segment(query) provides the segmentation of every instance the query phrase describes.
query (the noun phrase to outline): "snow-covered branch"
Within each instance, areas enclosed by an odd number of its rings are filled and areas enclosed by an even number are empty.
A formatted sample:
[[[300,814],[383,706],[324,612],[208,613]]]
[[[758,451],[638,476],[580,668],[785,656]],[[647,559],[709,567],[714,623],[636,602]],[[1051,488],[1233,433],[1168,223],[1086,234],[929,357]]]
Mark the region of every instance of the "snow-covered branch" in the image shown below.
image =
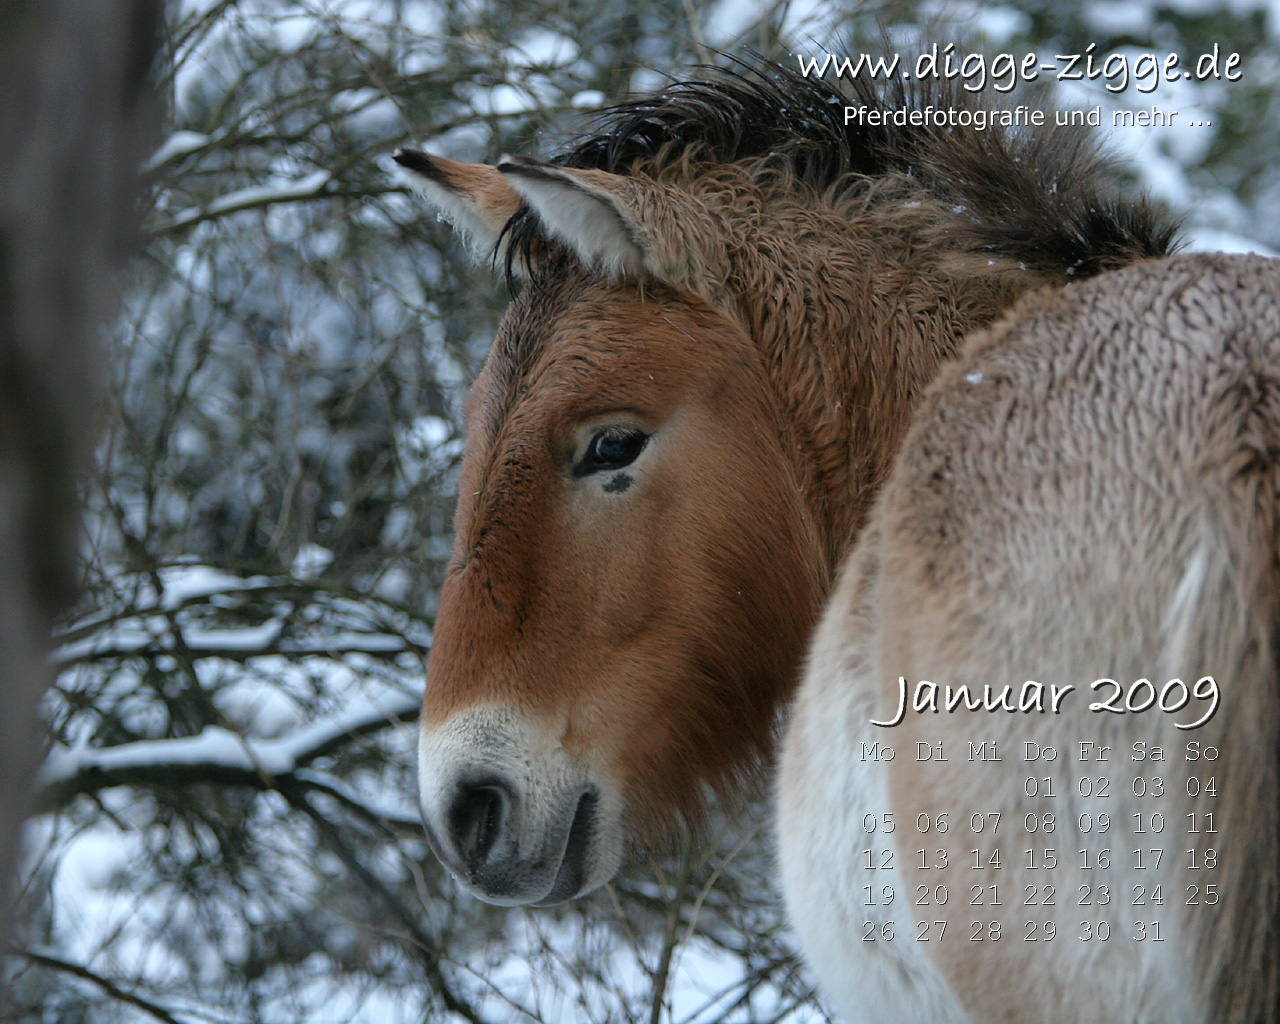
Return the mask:
[[[295,181],[279,186],[255,186],[236,190],[219,197],[203,208],[193,207],[178,213],[168,222],[153,228],[152,234],[160,235],[188,228],[205,221],[246,210],[316,198],[325,194],[332,180],[331,172],[320,170]]]
[[[177,787],[198,783],[271,789],[287,778],[306,783],[298,772],[355,739],[416,719],[419,701],[407,698],[375,705],[367,700],[337,716],[312,723],[275,740],[250,738],[218,726],[208,726],[195,736],[132,742],[109,747],[54,747],[48,754],[37,779],[36,805],[45,811],[61,806],[75,796],[116,786]]]

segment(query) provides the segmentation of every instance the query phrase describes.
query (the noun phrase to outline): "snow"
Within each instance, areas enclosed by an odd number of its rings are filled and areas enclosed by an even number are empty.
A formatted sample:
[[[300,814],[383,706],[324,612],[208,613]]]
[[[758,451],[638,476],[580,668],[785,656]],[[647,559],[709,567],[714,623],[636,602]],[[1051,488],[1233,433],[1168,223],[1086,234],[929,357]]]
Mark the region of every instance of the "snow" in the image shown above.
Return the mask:
[[[408,427],[397,431],[397,452],[400,466],[410,487],[429,477],[444,472],[463,450],[464,442],[461,437],[456,436],[453,425],[442,417],[432,416],[417,417]]]
[[[408,570],[401,566],[392,566],[381,575],[374,589],[374,593],[381,598],[395,603],[402,604],[407,601],[413,585],[413,580]],[[385,543],[388,536],[388,528],[384,527],[383,539]]]
[[[633,71],[629,88],[633,93],[641,93],[658,90],[669,84],[671,80],[670,76],[654,68],[646,67],[638,67]],[[733,6],[735,0],[722,0],[723,3]]]
[[[403,443],[418,452],[424,453],[441,445],[453,435],[454,429],[450,422],[438,416],[423,416],[414,420],[409,430],[405,432]]]
[[[517,1007],[518,1018],[545,1021],[598,1021],[615,1019],[620,999],[645,1007],[653,985],[653,972],[660,953],[653,935],[636,947],[602,942],[589,921],[569,916],[560,919],[535,913],[511,917],[503,939],[504,957],[484,964],[481,1015],[488,1019],[509,1020]],[[785,1004],[776,986],[760,984],[746,1005],[737,1005],[747,989],[743,959],[700,938],[680,944],[673,957],[665,997],[669,1010],[662,1019],[693,1024],[713,1024],[728,1019],[762,1020],[785,1019],[791,1024],[815,1024],[828,1020],[820,1011],[809,1006],[783,1018],[779,1015]],[[562,975],[571,971],[575,957],[590,958],[592,978],[577,978],[577,986],[565,984]],[[663,901],[665,893],[656,889],[652,897]]]
[[[271,24],[271,31],[274,36],[274,47],[283,57],[297,52],[312,42],[320,30],[321,22],[309,11],[296,14],[277,17]]]
[[[264,738],[279,738],[289,731],[298,729],[304,723],[304,708],[273,678],[265,678],[254,675],[243,675],[230,684],[217,687],[211,696],[219,712],[239,733]]]
[[[65,922],[59,948],[47,951],[56,957],[89,961],[94,951],[96,936],[108,934],[127,916],[120,900],[107,891],[113,877],[127,867],[129,848],[119,830],[108,821],[100,821],[66,845],[61,852],[52,881],[53,894],[60,911],[59,917]]]
[[[1025,12],[1014,7],[1001,5],[1002,6],[976,7],[973,23],[975,30],[996,46],[1003,46],[1015,36],[1028,30],[1032,21]]]
[[[535,29],[525,33],[507,49],[502,52],[500,60],[514,68],[554,68],[570,63],[578,58],[580,51],[578,44],[562,34],[546,29]]]
[[[330,108],[333,113],[340,115],[346,115],[362,109],[384,97],[379,89],[369,86],[360,88],[345,90],[335,93],[330,100]]]
[[[1212,14],[1221,7],[1221,0],[1166,0],[1167,6],[1179,14],[1191,16],[1200,16]]]
[[[204,627],[192,624],[182,629],[184,645],[197,655],[203,651],[233,651],[250,653],[272,650],[280,639],[283,623],[279,620],[273,619],[256,626],[243,626],[225,629]]]
[[[1184,231],[1184,236],[1189,240],[1185,251],[1206,252],[1251,253],[1269,257],[1280,257],[1280,252],[1239,234],[1201,225],[1190,225]]]
[[[1142,36],[1150,30],[1155,12],[1150,4],[1136,0],[1118,0],[1118,2],[1088,4],[1084,9],[1085,18],[1091,29],[1098,34]]]
[[[356,135],[368,138],[389,138],[403,133],[405,125],[404,114],[395,101],[388,97],[381,97],[360,109],[354,110],[346,116],[345,122],[349,131]]]
[[[63,883],[79,889],[93,890],[106,888],[115,874],[125,867],[127,858],[118,841],[100,833],[92,834],[73,846],[63,858],[60,867]]]
[[[285,202],[314,198],[322,194],[333,177],[328,171],[320,170],[294,181],[278,186],[256,186],[237,190],[217,198],[205,208],[190,208],[176,215],[169,224],[170,228],[178,228],[194,222],[251,208]]]
[[[174,131],[170,136],[152,155],[143,166],[144,172],[152,172],[170,162],[198,151],[211,143],[213,136],[186,130]]]
[[[173,610],[191,601],[206,598],[216,594],[238,591],[263,585],[266,581],[265,577],[240,577],[223,570],[200,564],[166,566],[158,571],[164,590],[164,599],[160,606],[165,610]]]
[[[175,453],[190,457],[201,457],[209,454],[210,450],[209,440],[205,434],[191,425],[184,423],[177,427],[173,435],[172,448]]]
[[[605,94],[598,90],[584,90],[575,94],[570,101],[572,107],[579,109],[593,110],[606,106],[607,100]]]
[[[705,31],[707,44],[713,47],[725,47],[740,39],[757,21],[762,11],[767,9],[767,4],[760,2],[743,2],[743,0],[717,0],[705,9]]]
[[[293,768],[292,762],[282,760],[271,763],[266,757],[251,758],[246,749],[246,743],[239,735],[221,727],[207,727],[196,736],[174,739],[134,742],[106,748],[55,748],[51,750],[38,776],[38,784],[54,785],[68,781],[85,772],[200,764],[255,771],[255,764],[273,764],[268,774],[284,774]]]
[[[418,700],[406,698],[378,701],[355,695],[341,714],[319,720],[277,739],[251,739],[220,726],[208,726],[195,736],[169,739],[143,740],[104,748],[81,745],[74,747],[52,747],[36,779],[39,787],[57,786],[89,771],[108,772],[139,768],[160,769],[173,766],[207,766],[262,773],[270,777],[288,775],[312,758],[316,750],[354,732],[416,711]]]
[[[291,573],[295,578],[303,580],[315,580],[331,564],[334,558],[333,552],[317,544],[309,543],[301,546],[294,558],[291,568]]]
[[[526,91],[513,85],[504,83],[488,88],[478,88],[471,92],[470,102],[476,112],[483,116],[516,115],[527,114],[537,111],[540,107],[538,100]]]
[[[782,32],[789,38],[807,38],[818,37],[829,32],[839,15],[839,11],[827,0],[794,0],[783,8],[784,16],[782,24]]]
[[[295,181],[279,186],[250,187],[232,192],[217,199],[208,207],[207,214],[213,215],[251,206],[303,198],[310,198],[319,193],[331,180],[331,172],[320,170]]]

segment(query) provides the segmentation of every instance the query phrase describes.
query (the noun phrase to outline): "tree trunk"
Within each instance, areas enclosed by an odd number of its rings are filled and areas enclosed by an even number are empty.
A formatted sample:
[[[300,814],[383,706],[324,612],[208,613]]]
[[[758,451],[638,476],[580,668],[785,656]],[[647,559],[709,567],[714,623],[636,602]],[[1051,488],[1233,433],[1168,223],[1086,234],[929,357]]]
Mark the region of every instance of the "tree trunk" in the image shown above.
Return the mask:
[[[51,675],[46,660],[50,627],[75,594],[74,558],[78,521],[74,483],[90,447],[98,394],[98,334],[114,273],[133,241],[138,169],[152,141],[156,109],[150,81],[163,10],[162,0],[0,0],[0,876],[6,892],[0,902],[0,941],[8,933],[8,887],[18,833],[40,751],[34,709]]]

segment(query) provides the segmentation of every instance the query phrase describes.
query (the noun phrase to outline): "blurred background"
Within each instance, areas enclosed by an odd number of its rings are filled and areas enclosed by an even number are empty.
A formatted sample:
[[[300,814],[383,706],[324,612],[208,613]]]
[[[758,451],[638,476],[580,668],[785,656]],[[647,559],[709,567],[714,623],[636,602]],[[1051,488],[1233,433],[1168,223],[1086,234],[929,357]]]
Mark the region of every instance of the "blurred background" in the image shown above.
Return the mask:
[[[1241,81],[1180,82],[1151,95],[1077,82],[1058,99],[1073,108],[1172,108],[1207,127],[1104,129],[1135,181],[1183,216],[1194,248],[1280,250],[1280,4],[1278,0],[846,4],[811,0],[171,0],[160,67],[166,131],[143,170],[144,248],[121,283],[110,331],[93,472],[83,483],[82,601],[56,634],[58,680],[41,705],[47,750],[15,886],[16,942],[0,962],[0,1019],[27,1024],[472,1021],[765,1022],[827,1019],[791,949],[772,880],[767,814],[763,802],[717,823],[710,841],[669,862],[641,865],[593,898],[553,911],[496,910],[461,894],[425,849],[415,808],[414,721],[450,533],[463,394],[483,359],[506,297],[491,268],[472,266],[450,231],[405,193],[389,169],[393,147],[414,140],[455,159],[492,161],[505,152],[550,157],[600,106],[749,49],[794,65],[794,54],[877,48],[881,24],[903,41],[941,18],[985,52],[1096,53],[1241,53]]]

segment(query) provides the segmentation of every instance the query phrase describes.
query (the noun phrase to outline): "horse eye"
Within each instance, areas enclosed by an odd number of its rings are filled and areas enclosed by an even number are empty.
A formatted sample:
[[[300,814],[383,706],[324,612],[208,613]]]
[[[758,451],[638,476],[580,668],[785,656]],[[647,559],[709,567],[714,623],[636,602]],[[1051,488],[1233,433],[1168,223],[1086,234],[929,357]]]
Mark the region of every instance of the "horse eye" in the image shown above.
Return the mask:
[[[583,457],[575,469],[575,475],[581,476],[601,471],[620,469],[630,464],[636,459],[647,443],[648,435],[640,430],[613,427],[597,432],[592,438]]]

